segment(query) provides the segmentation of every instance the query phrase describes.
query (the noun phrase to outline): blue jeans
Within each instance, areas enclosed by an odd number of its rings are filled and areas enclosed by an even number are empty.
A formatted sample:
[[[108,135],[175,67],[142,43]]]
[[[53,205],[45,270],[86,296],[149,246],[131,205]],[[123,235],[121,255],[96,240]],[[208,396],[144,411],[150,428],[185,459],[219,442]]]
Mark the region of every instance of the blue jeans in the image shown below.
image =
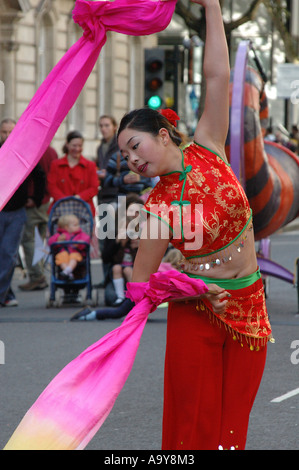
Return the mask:
[[[18,252],[26,220],[26,212],[25,207],[19,210],[6,212],[2,211],[0,213],[0,304],[4,304],[6,299],[6,295],[9,289],[12,280]]]

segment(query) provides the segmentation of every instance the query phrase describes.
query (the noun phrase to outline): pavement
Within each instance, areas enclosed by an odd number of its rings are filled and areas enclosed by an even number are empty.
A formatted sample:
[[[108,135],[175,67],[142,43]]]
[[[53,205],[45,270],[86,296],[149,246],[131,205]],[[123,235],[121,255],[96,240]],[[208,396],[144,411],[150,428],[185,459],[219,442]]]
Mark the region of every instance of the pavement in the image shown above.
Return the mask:
[[[58,307],[46,308],[47,298],[49,291],[49,287],[46,289],[27,292],[19,289],[18,286],[27,282],[26,272],[18,266],[15,271],[12,286],[14,292],[19,303],[19,307],[6,307],[1,309],[0,322],[31,322],[35,321],[39,322],[68,321],[75,312],[84,306],[83,304]],[[102,279],[102,264],[100,259],[91,261],[92,281],[93,284],[98,284]],[[104,289],[97,289],[99,298],[98,307],[104,306]],[[50,266],[46,265],[46,277],[50,285]],[[84,300],[87,291],[83,290],[79,293]]]
[[[38,291],[24,292],[18,289],[18,285],[24,283],[28,280],[26,277],[26,272],[20,268],[16,268],[14,276],[12,286],[19,303],[18,307],[1,308],[1,322],[12,321],[68,321],[74,313],[83,306],[63,306],[59,308],[46,308],[46,296],[48,289]],[[102,273],[102,264],[101,259],[94,259],[91,261],[92,281],[93,284],[99,284],[103,278]],[[286,233],[291,233],[299,231],[299,217],[278,231],[275,235]],[[98,309],[105,306],[103,289],[98,289]],[[46,266],[46,276],[49,282],[50,276],[50,266]],[[80,291],[84,298],[85,291]]]
[[[17,285],[26,281],[23,271],[16,269],[13,284],[20,306],[0,310],[0,339],[5,348],[5,363],[0,369],[0,397],[2,404],[0,415],[0,449],[5,444],[24,414],[53,377],[69,362],[89,346],[122,323],[122,319],[91,322],[69,322],[70,317],[76,312],[77,307],[45,308],[45,291],[21,292]],[[299,365],[299,348],[293,349],[299,342],[299,322],[297,294],[292,284],[270,278],[270,293],[267,304],[276,343],[269,345],[265,374],[251,414],[247,450],[299,450],[298,439],[299,383],[298,379]],[[88,446],[87,450],[139,450],[160,449],[161,433],[161,420],[163,405],[163,377],[166,334],[166,309],[161,308],[152,314],[146,326],[131,374],[103,427]],[[273,259],[290,270],[294,270],[294,258],[299,257],[299,219],[297,219],[271,237]],[[101,260],[92,260],[92,276],[94,285],[102,280]],[[104,305],[104,291],[99,289],[99,306]]]

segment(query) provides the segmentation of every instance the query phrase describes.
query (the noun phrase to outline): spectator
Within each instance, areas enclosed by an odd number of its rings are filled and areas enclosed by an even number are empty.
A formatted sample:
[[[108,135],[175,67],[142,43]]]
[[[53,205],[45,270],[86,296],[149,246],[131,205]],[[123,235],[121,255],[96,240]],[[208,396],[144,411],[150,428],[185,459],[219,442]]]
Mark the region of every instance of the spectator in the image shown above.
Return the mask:
[[[102,140],[100,145],[97,150],[96,162],[98,169],[98,175],[100,180],[101,186],[98,195],[98,203],[100,204],[103,202],[107,203],[114,202],[117,197],[117,188],[108,187],[104,187],[103,183],[106,177],[107,171],[106,172],[107,165],[112,155],[119,151],[116,135],[117,127],[117,123],[114,117],[106,115],[102,115],[99,120],[99,126],[102,136]]]
[[[104,183],[107,173],[106,168],[111,156],[119,151],[116,135],[117,127],[117,122],[113,116],[103,115],[99,118],[99,126],[102,137],[101,143],[97,150],[96,162],[98,169],[97,173],[101,184],[98,195],[98,204],[106,203],[111,204],[115,204],[116,207],[118,188],[108,187],[104,188]],[[104,278],[106,277],[109,267],[103,262],[102,268]],[[99,242],[99,248],[102,255],[104,248],[104,241],[100,239]],[[104,287],[104,283],[100,283],[97,287]],[[103,216],[99,215],[99,219],[101,223]]]
[[[0,307],[18,306],[18,302],[11,288],[11,284],[18,252],[26,220],[26,207],[30,207],[33,204],[38,207],[41,205],[44,195],[45,189],[45,175],[40,165],[37,165],[30,175],[20,186],[0,213],[0,257],[1,261],[0,266]],[[0,145],[2,146],[4,142],[12,131],[16,123],[11,119],[5,119],[0,125]],[[29,195],[29,187],[30,181],[33,181],[33,193]]]
[[[127,195],[131,193],[134,193],[140,196],[148,192],[153,188],[153,184],[152,179],[148,177],[144,177],[130,171],[128,165],[126,161],[119,152],[113,155],[110,159],[107,165],[107,175],[104,182],[104,188],[117,188],[117,195]]]
[[[123,249],[123,257],[120,264],[116,264],[112,266],[112,272],[113,284],[117,298],[113,304],[113,306],[119,306],[125,299],[125,286],[126,282],[130,282],[132,278],[133,266],[139,243],[139,239],[131,239],[128,237],[119,241]]]
[[[10,134],[13,130],[16,124],[16,121],[10,118],[5,118],[7,119],[3,119],[0,124],[0,147],[2,146],[9,136]]]
[[[48,285],[46,280],[43,263],[42,262],[32,265],[34,255],[35,241],[35,228],[37,227],[40,235],[43,240],[46,238],[47,225],[48,221],[48,212],[50,201],[50,197],[47,186],[44,198],[40,207],[38,207],[34,204],[26,209],[27,220],[25,226],[21,244],[22,244],[24,251],[27,270],[29,278],[29,282],[19,285],[19,288],[24,291],[31,291],[44,289]],[[56,152],[52,147],[48,147],[45,153],[39,162],[47,177],[51,166],[52,161],[57,160],[58,156]]]
[[[297,125],[295,124],[294,124],[291,131],[290,136],[291,143],[293,144],[294,148],[294,153],[295,151],[298,155],[299,153],[299,129]]]
[[[65,146],[63,148],[65,155],[63,158],[53,161],[48,175],[48,188],[50,195],[55,201],[70,196],[74,196],[80,198],[89,204],[93,215],[95,215],[95,208],[93,202],[93,198],[98,192],[98,187],[99,183],[95,163],[88,160],[82,156],[84,138],[78,131],[73,131],[68,134]]]
[[[266,133],[264,138],[266,141],[275,142],[276,138],[275,134],[273,133],[273,129],[271,126],[267,128]]]
[[[74,244],[61,245],[56,247],[58,252],[55,257],[55,264],[60,267],[61,271],[60,276],[63,280],[69,281],[74,279],[73,273],[77,266],[84,258],[85,245],[76,244],[74,243],[80,241],[88,243],[90,242],[90,238],[80,227],[80,221],[74,214],[68,214],[60,217],[58,221],[58,229],[57,233],[49,238],[48,243],[50,246],[56,242],[73,241]]]

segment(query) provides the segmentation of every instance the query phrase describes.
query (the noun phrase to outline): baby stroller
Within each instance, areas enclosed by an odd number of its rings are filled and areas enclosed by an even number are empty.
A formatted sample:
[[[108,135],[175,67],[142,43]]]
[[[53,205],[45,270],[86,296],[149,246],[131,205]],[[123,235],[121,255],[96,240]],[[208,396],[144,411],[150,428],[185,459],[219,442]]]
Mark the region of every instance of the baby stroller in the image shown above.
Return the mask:
[[[62,245],[68,246],[75,242],[69,241],[59,241],[58,243],[54,243],[50,246],[51,268],[50,291],[46,291],[46,308],[59,307],[65,305],[84,305],[97,306],[98,302],[98,291],[92,289],[90,258],[90,244],[76,241],[75,244],[84,245],[84,257],[83,261],[79,263],[74,272],[74,279],[66,281],[60,277],[61,270],[55,263],[55,256]],[[94,224],[92,214],[89,205],[83,200],[73,197],[66,197],[56,202],[53,206],[49,216],[48,227],[49,237],[57,232],[58,220],[62,215],[73,214],[78,217],[82,230],[92,238]],[[84,300],[82,301],[78,291],[86,288],[86,295]]]

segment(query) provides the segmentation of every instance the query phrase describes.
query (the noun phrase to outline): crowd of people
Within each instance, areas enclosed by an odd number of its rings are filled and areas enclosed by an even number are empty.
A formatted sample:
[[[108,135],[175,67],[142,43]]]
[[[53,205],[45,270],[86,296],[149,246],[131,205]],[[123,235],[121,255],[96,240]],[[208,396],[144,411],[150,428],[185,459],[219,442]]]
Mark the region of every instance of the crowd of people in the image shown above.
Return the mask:
[[[142,204],[154,185],[152,178],[143,178],[129,170],[127,163],[121,155],[118,147],[116,134],[118,126],[114,116],[104,115],[99,118],[99,130],[101,134],[101,141],[96,151],[94,161],[84,157],[84,136],[78,131],[68,132],[61,156],[50,145],[34,170],[0,213],[0,258],[6,261],[0,264],[0,307],[15,307],[19,305],[16,295],[11,286],[15,268],[20,258],[20,246],[23,250],[27,277],[26,281],[18,285],[18,289],[24,292],[43,290],[49,287],[44,259],[34,263],[35,242],[36,232],[44,242],[49,238],[48,231],[49,214],[54,204],[65,197],[73,196],[84,201],[89,205],[93,218],[96,218],[96,204],[110,204],[116,212],[119,196],[125,196],[130,202],[132,198]],[[103,281],[95,287],[107,287],[105,298],[108,305],[120,305],[124,299],[124,284],[122,288],[117,287],[131,278],[128,275],[129,265],[116,274],[118,264],[114,266],[115,253],[111,248],[110,241],[102,237],[98,240],[103,269]],[[15,119],[7,118],[0,123],[0,146],[2,146],[16,125]],[[72,273],[63,262],[62,276],[71,281]],[[128,248],[121,239],[121,246],[126,249],[124,257],[128,258]],[[118,247],[119,239],[111,241]],[[74,259],[70,266],[75,270]],[[110,283],[114,277],[112,292]],[[110,300],[116,296],[115,302]],[[122,263],[118,256],[118,262]],[[61,264],[61,254],[59,258]]]
[[[299,156],[299,127],[297,124],[293,124],[289,133],[283,126],[279,125],[274,128],[271,125],[267,130],[265,139],[279,144],[285,147]]]
[[[114,195],[124,195],[127,201],[125,219],[110,246],[101,245],[103,259],[110,254],[105,263],[104,277],[113,285],[115,293],[112,309],[131,308],[135,301],[142,323],[145,314],[138,289],[129,289],[130,298],[126,301],[124,296],[125,282],[138,283],[144,287],[166,262],[176,267],[179,262],[180,272],[167,273],[181,295],[170,300],[167,317],[162,438],[162,450],[188,450],[245,449],[250,412],[262,378],[266,360],[268,342],[273,340],[265,300],[263,283],[257,263],[251,208],[243,188],[229,165],[225,152],[225,145],[229,124],[229,89],[230,71],[228,49],[219,0],[192,0],[205,8],[206,36],[203,70],[206,82],[205,108],[195,130],[193,141],[186,147],[185,137],[177,127],[178,116],[173,111],[159,112],[146,108],[131,111],[123,117],[117,131],[115,121],[106,115],[100,119],[103,138],[95,163],[82,157],[84,138],[78,131],[67,135],[63,158],[53,159],[47,175],[38,165],[39,178],[32,174],[0,214],[0,257],[9,260],[0,267],[0,303],[7,306],[16,255],[26,221],[26,203],[29,208],[42,206],[46,185],[53,202],[70,195],[86,201],[95,217],[94,196],[100,202],[105,198],[119,210]],[[67,252],[63,244],[54,261],[62,270],[62,276],[71,282],[76,265],[84,254],[75,246],[84,236],[76,218],[59,220],[59,232],[54,239],[59,245],[74,236],[75,248]],[[72,386],[72,397],[62,391],[69,415],[77,389],[83,380],[84,392],[96,388],[103,377],[101,363],[92,360],[82,369],[82,363],[76,363],[81,374],[76,383],[70,379],[69,368],[66,375]],[[137,211],[128,199],[133,194],[143,201],[144,224],[131,225]],[[110,357],[104,343],[104,352],[109,358],[109,380],[104,381],[115,397],[116,388],[113,380],[111,362],[116,346],[113,338]],[[166,300],[169,286],[152,286],[152,295]],[[97,310],[84,314],[86,319],[100,319]],[[87,436],[95,429],[95,414],[90,414],[92,420]],[[193,283],[203,288],[200,294],[190,289]],[[96,379],[85,387],[83,375]],[[89,398],[79,394],[80,407]],[[188,296],[184,296],[183,284],[190,288]],[[202,231],[201,243],[197,243],[197,234]],[[164,259],[171,243],[171,256]],[[51,429],[51,445],[54,438],[54,425]],[[6,235],[10,231],[10,248]],[[105,417],[108,408],[103,406]],[[129,225],[133,233],[129,236]],[[63,435],[61,425],[58,432]],[[15,221],[19,224],[16,232]]]
[[[143,177],[129,170],[128,164],[119,150],[117,139],[118,124],[114,116],[104,115],[99,118],[99,130],[102,137],[93,161],[83,156],[84,138],[79,131],[68,132],[60,159],[54,148],[49,146],[37,166],[0,213],[0,257],[7,262],[1,263],[0,274],[0,307],[14,307],[20,305],[11,286],[15,266],[18,260],[20,245],[23,250],[28,281],[17,286],[21,291],[26,292],[46,289],[48,285],[44,260],[33,264],[36,229],[43,241],[47,238],[47,227],[51,208],[56,201],[68,196],[75,196],[89,204],[93,217],[96,217],[95,200],[99,206],[104,203],[110,204],[116,212],[119,196],[125,196],[128,204],[136,203],[142,205],[157,182],[156,178]],[[137,250],[138,240],[119,239],[117,233],[114,238],[99,238],[99,251],[102,261],[102,280],[96,287],[105,289],[104,299],[107,306],[117,307],[124,303],[119,316],[126,314],[130,303],[125,301],[125,285],[131,278],[133,260]],[[265,139],[279,143],[299,154],[299,129],[297,125],[293,125],[288,138],[278,129],[268,128]],[[10,135],[16,123],[14,119],[8,118],[0,122],[0,148]],[[92,311],[88,308],[81,311],[79,317],[76,313],[74,319],[96,318],[94,314],[87,316]],[[98,312],[97,319],[103,318],[102,313]],[[114,311],[110,316],[118,316]],[[125,257],[122,261],[119,256]]]

